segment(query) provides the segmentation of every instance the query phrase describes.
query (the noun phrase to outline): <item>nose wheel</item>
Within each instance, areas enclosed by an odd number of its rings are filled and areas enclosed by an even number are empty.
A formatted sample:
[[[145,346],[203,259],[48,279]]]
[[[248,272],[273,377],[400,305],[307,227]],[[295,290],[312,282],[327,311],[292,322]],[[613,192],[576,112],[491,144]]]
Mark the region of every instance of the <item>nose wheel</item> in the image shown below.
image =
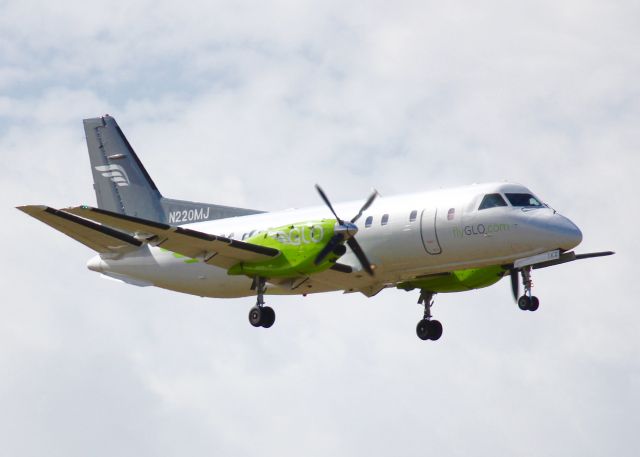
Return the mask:
[[[539,300],[536,296],[532,296],[522,295],[518,300],[518,306],[521,310],[526,311],[536,311],[539,306]]]
[[[531,266],[522,269],[521,272],[522,277],[522,281],[524,288],[524,295],[518,298],[517,302],[520,309],[524,311],[536,311],[539,306],[539,299],[535,296],[532,295],[532,289],[533,285],[531,277]]]
[[[257,298],[256,305],[250,309],[248,317],[250,324],[254,327],[270,328],[275,323],[275,312],[271,307],[265,306],[264,295],[266,288],[266,278],[256,277],[252,285],[252,289],[257,289]]]
[[[436,294],[426,291],[421,291],[418,303],[424,305],[424,314],[423,319],[419,321],[416,327],[416,335],[422,340],[437,340],[441,337],[443,330],[442,324],[437,320],[432,319],[431,308],[434,303],[433,296]]]

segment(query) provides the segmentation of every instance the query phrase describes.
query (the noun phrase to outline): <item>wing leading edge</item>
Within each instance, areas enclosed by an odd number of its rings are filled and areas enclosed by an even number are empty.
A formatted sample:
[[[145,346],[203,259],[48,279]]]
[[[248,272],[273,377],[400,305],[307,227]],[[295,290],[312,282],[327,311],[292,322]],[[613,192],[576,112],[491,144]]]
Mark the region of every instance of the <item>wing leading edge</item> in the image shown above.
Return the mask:
[[[130,216],[124,215],[101,209],[85,206],[63,209],[67,213],[128,233],[130,237],[141,242],[145,242],[191,258],[200,258],[209,264],[227,269],[240,262],[257,262],[278,256],[281,252],[276,249],[243,242],[186,228],[178,227]]]
[[[127,234],[68,213],[43,205],[27,205],[16,207],[20,210],[57,230],[78,241],[96,252],[105,254],[110,253],[124,253],[132,251],[140,247],[142,242]]]

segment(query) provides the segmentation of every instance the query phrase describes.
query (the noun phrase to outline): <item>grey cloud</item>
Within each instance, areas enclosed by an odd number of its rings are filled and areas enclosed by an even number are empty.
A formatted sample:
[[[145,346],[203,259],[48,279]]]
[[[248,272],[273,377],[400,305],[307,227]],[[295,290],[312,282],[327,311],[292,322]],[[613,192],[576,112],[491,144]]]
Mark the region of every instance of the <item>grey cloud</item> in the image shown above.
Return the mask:
[[[0,143],[4,169],[0,184],[3,250],[0,334],[0,444],[9,455],[294,455],[423,455],[427,452],[450,455],[633,455],[638,446],[640,359],[635,300],[640,294],[635,268],[637,216],[634,207],[639,121],[637,6],[632,2],[455,3],[411,2],[347,5],[328,2],[198,2],[180,6],[169,2],[51,3],[5,2],[0,7]],[[107,112],[116,117],[162,191],[169,196],[271,209],[319,204],[311,184],[320,181],[334,199],[364,198],[372,186],[387,194],[502,179],[522,182],[580,225],[585,235],[580,250],[616,249],[617,256],[536,271],[535,288],[542,301],[539,313],[521,313],[511,301],[508,284],[462,294],[438,296],[434,311],[446,327],[442,341],[428,346],[416,340],[413,329],[420,313],[415,294],[389,290],[374,298],[338,294],[270,299],[279,316],[270,332],[256,332],[245,321],[252,299],[210,300],[107,282],[84,269],[90,251],[13,209],[19,203],[45,203],[57,206],[94,202],[80,119]]]

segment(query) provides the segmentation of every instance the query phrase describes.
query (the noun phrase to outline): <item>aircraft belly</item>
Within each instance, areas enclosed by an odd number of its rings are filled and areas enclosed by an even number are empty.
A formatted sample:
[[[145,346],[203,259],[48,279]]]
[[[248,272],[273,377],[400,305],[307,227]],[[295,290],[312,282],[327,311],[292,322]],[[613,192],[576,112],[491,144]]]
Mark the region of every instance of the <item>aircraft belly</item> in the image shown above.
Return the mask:
[[[193,259],[170,252],[162,249],[146,247],[138,251],[115,260],[103,259],[100,265],[104,272],[119,274],[140,281],[148,282],[157,287],[198,296],[216,298],[236,298],[250,296],[255,296],[256,292],[251,289],[252,279],[243,275],[234,276],[228,275],[225,269],[207,264],[198,259]],[[296,288],[271,284],[267,288],[267,294],[289,295],[325,292],[340,289],[332,285],[311,280]]]
[[[116,260],[103,259],[103,268],[108,271],[151,283],[155,286],[184,293],[201,296],[227,298],[247,296],[255,293],[250,290],[251,279],[244,276],[229,276],[224,269],[207,264],[199,260],[187,258],[174,253],[156,248],[144,248]]]
[[[161,273],[155,275],[155,279],[154,284],[159,287],[199,296],[217,298],[231,298],[255,295],[255,292],[251,290],[252,279],[242,276],[229,276],[224,269],[202,263],[176,268],[161,269]]]

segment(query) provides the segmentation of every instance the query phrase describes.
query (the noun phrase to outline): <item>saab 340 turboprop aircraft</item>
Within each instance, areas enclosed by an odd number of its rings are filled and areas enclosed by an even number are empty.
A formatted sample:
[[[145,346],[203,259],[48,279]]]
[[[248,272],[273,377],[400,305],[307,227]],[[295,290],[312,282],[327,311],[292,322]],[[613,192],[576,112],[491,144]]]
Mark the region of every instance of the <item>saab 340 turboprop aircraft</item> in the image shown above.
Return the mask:
[[[334,291],[359,292],[370,298],[387,287],[419,291],[418,303],[424,305],[424,315],[417,325],[417,336],[423,340],[439,340],[443,326],[430,315],[435,293],[466,291],[489,286],[509,275],[513,293],[520,310],[536,311],[540,300],[532,294],[532,270],[581,259],[614,254],[610,251],[576,255],[572,250],[582,241],[582,233],[575,224],[545,204],[524,186],[508,183],[493,183],[391,197],[379,197],[376,191],[364,202],[333,204],[319,186],[315,186],[325,205],[309,208],[270,212],[163,198],[113,117],[107,116],[83,120],[98,207],[80,206],[60,210],[40,205],[20,206],[21,210],[98,252],[87,264],[89,269],[123,282],[139,286],[154,286],[205,297],[257,297],[256,305],[249,310],[249,322],[255,327],[271,327],[276,319],[273,309],[265,305],[264,294],[305,294]],[[518,298],[521,278],[525,293]]]

